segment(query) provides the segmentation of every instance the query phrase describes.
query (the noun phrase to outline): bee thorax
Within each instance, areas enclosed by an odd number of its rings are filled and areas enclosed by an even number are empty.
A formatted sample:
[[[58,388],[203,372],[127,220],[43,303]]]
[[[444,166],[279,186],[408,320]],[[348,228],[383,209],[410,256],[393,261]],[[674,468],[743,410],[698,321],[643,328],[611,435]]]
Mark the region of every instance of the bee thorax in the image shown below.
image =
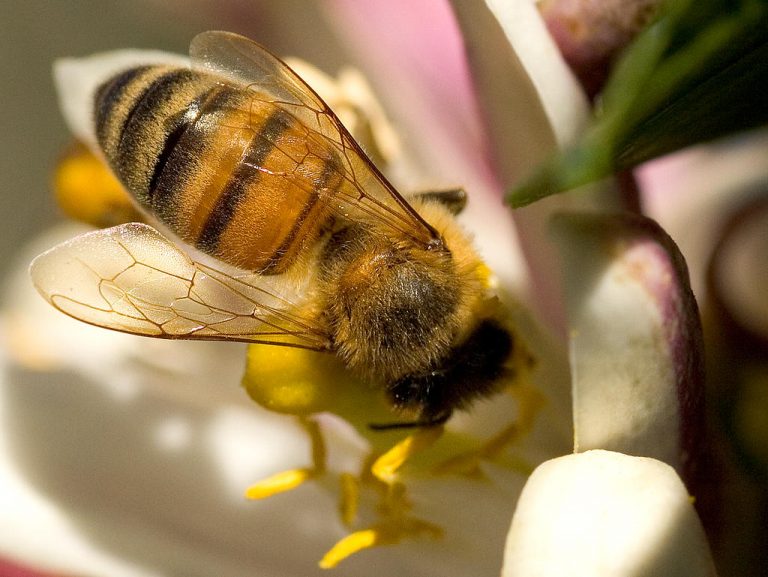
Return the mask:
[[[329,300],[326,314],[334,336],[337,353],[351,368],[376,381],[391,382],[406,374],[422,371],[445,355],[452,345],[460,323],[457,313],[460,301],[460,292],[450,253],[435,254],[414,246],[398,244],[380,235],[370,234],[355,227],[336,233],[329,242],[323,261],[324,276],[333,284],[334,295]]]

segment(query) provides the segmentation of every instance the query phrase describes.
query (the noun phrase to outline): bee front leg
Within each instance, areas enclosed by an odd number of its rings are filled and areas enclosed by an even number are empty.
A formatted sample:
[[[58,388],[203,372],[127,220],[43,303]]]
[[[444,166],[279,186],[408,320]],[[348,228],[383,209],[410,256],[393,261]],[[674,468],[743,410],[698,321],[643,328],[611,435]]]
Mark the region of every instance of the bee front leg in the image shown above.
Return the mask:
[[[519,412],[516,420],[502,429],[475,449],[458,454],[439,463],[432,469],[435,474],[456,474],[472,477],[482,477],[481,463],[486,462],[495,462],[527,476],[533,472],[534,466],[520,458],[507,454],[507,450],[533,429],[535,420],[545,403],[543,395],[535,388],[527,384],[521,384],[506,391],[517,399]]]

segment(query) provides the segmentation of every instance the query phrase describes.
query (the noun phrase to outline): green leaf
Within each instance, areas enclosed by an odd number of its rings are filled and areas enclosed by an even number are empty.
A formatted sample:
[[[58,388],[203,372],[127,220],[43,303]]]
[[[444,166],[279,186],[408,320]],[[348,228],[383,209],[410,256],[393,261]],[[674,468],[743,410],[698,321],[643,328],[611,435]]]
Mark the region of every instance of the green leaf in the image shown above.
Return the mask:
[[[558,154],[507,197],[512,206],[523,206],[546,196],[574,188],[681,148],[768,123],[768,0],[668,0],[656,21],[639,35],[614,68],[601,97],[593,123],[575,146]]]

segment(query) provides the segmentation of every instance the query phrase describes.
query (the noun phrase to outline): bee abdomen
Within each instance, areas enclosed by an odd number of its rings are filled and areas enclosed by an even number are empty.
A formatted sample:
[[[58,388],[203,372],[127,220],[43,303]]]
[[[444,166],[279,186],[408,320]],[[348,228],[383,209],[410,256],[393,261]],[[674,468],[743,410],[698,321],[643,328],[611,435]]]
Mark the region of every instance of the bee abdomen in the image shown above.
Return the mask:
[[[136,199],[188,243],[232,265],[265,273],[284,272],[316,238],[330,215],[330,201],[344,178],[339,153],[309,128],[270,99],[269,95],[223,82],[220,78],[184,68],[144,67],[123,72],[102,87],[96,98],[97,135],[114,170]]]
[[[118,75],[100,89],[96,97],[96,130],[99,142],[117,175],[142,205],[151,209],[152,182],[156,170],[170,136],[195,120],[189,116],[190,105],[201,95],[214,87],[209,79],[188,69],[153,66],[130,69]]]

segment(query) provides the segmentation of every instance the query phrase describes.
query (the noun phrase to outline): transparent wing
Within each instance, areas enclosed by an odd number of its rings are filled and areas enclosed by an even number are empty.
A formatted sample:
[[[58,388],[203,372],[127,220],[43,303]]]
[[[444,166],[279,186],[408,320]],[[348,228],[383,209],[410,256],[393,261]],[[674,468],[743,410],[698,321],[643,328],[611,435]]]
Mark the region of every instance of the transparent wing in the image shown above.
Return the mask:
[[[301,347],[317,350],[329,350],[328,338],[309,315],[302,315],[294,304],[271,292],[191,259],[152,227],[137,223],[130,223],[85,234],[51,249],[34,260],[29,270],[36,288],[54,307],[75,318],[91,324],[123,332],[162,338],[241,341]]]
[[[219,31],[209,31],[198,34],[190,43],[190,55],[195,68],[229,78],[240,84],[254,86],[283,103],[311,109],[319,113],[328,107],[307,84],[281,60],[256,42],[234,33]]]
[[[440,238],[438,234],[407,202],[392,186],[372,163],[329,107],[289,66],[262,46],[244,37],[229,32],[210,31],[196,35],[189,48],[194,67],[226,78],[250,90],[254,98],[283,109],[303,124],[308,130],[308,139],[316,139],[336,150],[340,161],[338,169],[341,173],[343,184],[336,200],[342,203],[335,209],[348,217],[376,218],[383,223],[412,237],[415,241],[430,244]]]

